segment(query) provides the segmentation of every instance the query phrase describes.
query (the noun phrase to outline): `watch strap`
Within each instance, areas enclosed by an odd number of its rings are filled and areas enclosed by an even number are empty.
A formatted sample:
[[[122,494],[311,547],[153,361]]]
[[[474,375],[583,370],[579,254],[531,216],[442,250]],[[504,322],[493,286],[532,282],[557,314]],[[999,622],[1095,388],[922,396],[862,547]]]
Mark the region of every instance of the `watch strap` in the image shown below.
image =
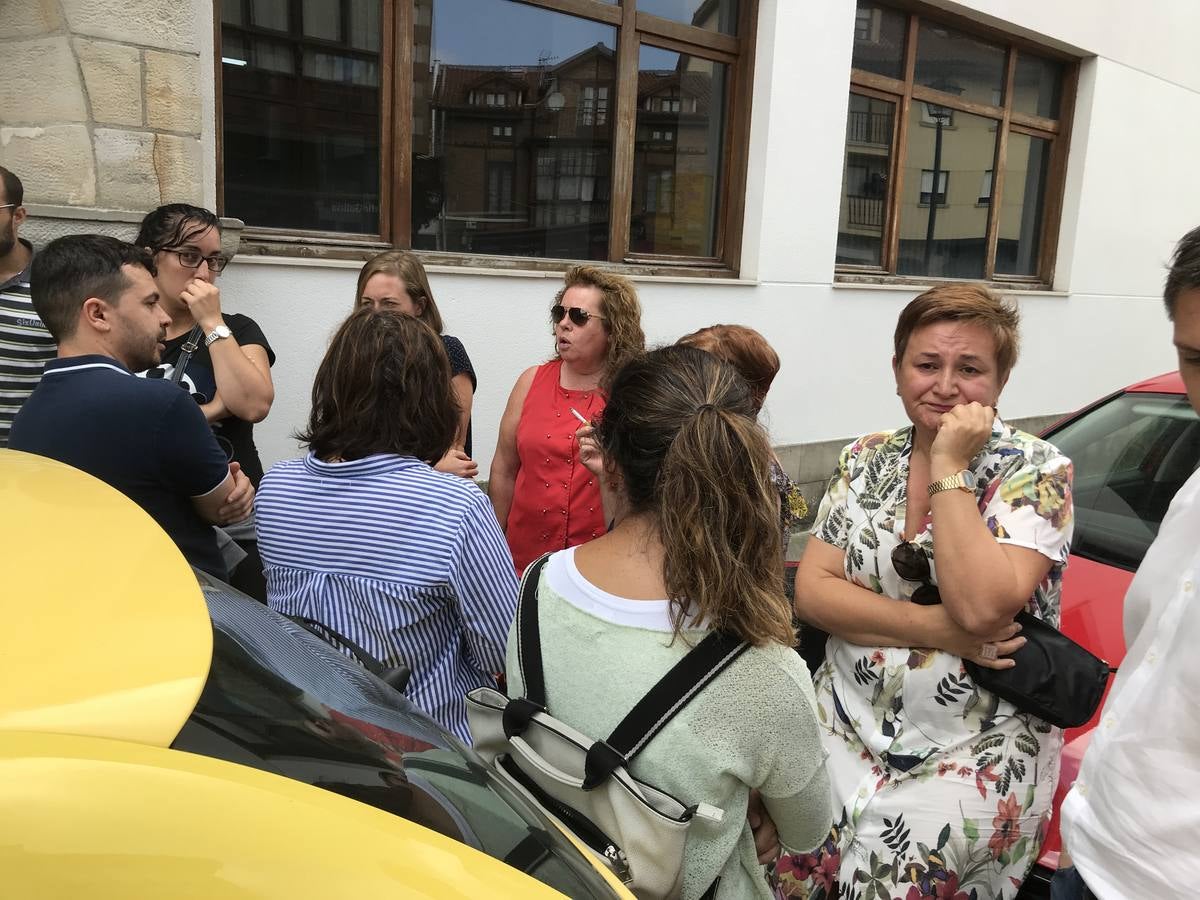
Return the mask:
[[[225,325],[219,325],[206,335],[205,340],[205,347],[210,346],[217,341],[232,336],[232,331]]]
[[[963,476],[963,472],[960,471],[931,483],[928,487],[928,496],[932,496],[940,492],[957,488],[970,492],[967,482]]]

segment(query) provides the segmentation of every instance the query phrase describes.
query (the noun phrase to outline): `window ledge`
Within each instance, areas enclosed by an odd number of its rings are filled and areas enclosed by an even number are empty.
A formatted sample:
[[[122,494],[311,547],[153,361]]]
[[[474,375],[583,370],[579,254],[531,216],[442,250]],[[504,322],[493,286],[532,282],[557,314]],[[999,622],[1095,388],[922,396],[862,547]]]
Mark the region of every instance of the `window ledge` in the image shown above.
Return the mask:
[[[944,284],[980,284],[995,292],[1017,294],[1027,296],[1068,297],[1070,292],[1052,289],[1044,284],[1033,282],[985,281],[974,279],[924,278],[900,276],[837,273],[832,285],[836,289],[849,289],[905,292],[922,291]]]
[[[560,279],[568,267],[579,264],[597,265],[608,271],[623,274],[638,282],[656,282],[721,285],[755,285],[758,281],[740,278],[732,269],[720,267],[673,265],[669,263],[616,263],[607,261],[485,256],[414,250],[428,272],[439,274],[463,274],[533,278]],[[367,239],[361,241],[308,238],[290,239],[243,232],[235,263],[336,268],[358,268],[376,254],[393,248],[388,244]]]

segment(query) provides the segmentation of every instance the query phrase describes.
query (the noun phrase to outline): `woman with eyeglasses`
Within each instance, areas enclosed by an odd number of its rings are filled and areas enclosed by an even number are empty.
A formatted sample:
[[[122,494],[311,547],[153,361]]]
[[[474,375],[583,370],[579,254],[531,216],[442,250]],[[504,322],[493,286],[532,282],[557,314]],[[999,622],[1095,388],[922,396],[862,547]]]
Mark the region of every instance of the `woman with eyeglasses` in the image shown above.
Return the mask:
[[[359,274],[356,295],[356,306],[366,306],[377,310],[390,309],[422,320],[440,336],[450,362],[452,387],[459,409],[459,420],[453,445],[433,466],[438,470],[473,479],[478,475],[478,466],[471,457],[472,449],[471,413],[477,380],[471,361],[462,342],[457,338],[443,333],[443,321],[432,293],[424,267],[418,258],[410,252],[394,250],[378,254],[366,263]]]
[[[589,265],[570,267],[550,309],[556,353],[550,362],[528,368],[517,380],[503,414],[487,488],[500,524],[505,532],[518,574],[541,553],[578,545],[605,533],[605,521],[598,480],[580,461],[576,433],[582,421],[591,422],[604,409],[607,380],[623,362],[644,349],[644,335],[640,323],[641,307],[631,280]]]
[[[816,853],[781,858],[776,869],[785,890],[809,900],[846,896],[846,892],[881,897],[1013,898],[1038,855],[1057,781],[1062,732],[974,683],[963,661],[999,670],[1017,664],[1007,657],[1025,643],[1012,619],[1021,609],[1057,626],[1061,580],[1072,530],[1071,463],[1050,444],[1010,426],[997,416],[997,403],[1018,355],[1018,311],[981,286],[958,284],[931,288],[904,307],[895,330],[892,366],[908,426],[859,438],[843,450],[816,518],[795,582],[796,613],[832,634],[815,682],[835,808],[830,836]]]
[[[153,252],[157,269],[156,280],[162,306],[171,318],[160,365],[142,374],[147,377],[175,379],[195,397],[223,448],[257,488],[264,472],[253,437],[253,424],[266,418],[275,396],[270,369],[276,357],[259,325],[247,315],[223,312],[221,292],[214,282],[229,260],[222,252],[220,225],[217,215],[203,208],[181,203],[161,206],[145,215],[134,243]],[[256,551],[252,522],[224,529],[250,557],[235,572],[234,585],[263,600],[266,592]]]

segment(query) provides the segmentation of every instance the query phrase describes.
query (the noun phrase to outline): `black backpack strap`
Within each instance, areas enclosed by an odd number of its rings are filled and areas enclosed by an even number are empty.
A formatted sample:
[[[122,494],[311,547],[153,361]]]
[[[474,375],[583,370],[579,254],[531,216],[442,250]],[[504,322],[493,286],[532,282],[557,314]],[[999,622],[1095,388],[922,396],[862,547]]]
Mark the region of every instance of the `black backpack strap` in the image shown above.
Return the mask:
[[[540,635],[537,594],[542,570],[551,554],[546,553],[530,564],[524,572],[520,586],[517,613],[518,651],[518,663],[521,674],[524,697],[538,708],[544,708],[546,701]]]
[[[663,676],[619,723],[606,741],[598,741],[588,750],[585,768],[584,789],[590,789],[600,784],[618,767],[625,766],[683,709],[715,678],[749,648],[748,644],[733,634],[715,631],[710,633]]]

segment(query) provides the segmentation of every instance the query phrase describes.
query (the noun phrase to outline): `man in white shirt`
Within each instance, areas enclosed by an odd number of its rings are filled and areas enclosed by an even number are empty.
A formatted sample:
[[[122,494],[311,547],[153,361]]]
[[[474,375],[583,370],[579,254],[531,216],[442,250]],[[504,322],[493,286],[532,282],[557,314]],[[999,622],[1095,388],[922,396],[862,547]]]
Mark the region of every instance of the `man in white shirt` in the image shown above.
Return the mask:
[[[1062,805],[1062,834],[1074,868],[1060,869],[1053,882],[1052,897],[1116,900],[1194,896],[1195,866],[1200,854],[1200,669],[1195,656],[1200,645],[1200,607],[1194,598],[1200,582],[1200,474],[1198,470],[1178,491],[1125,597],[1124,628],[1128,650],[1084,757],[1076,783]],[[1200,230],[1190,231],[1176,247],[1164,294],[1168,315],[1173,323],[1180,370],[1192,407],[1200,413]]]

